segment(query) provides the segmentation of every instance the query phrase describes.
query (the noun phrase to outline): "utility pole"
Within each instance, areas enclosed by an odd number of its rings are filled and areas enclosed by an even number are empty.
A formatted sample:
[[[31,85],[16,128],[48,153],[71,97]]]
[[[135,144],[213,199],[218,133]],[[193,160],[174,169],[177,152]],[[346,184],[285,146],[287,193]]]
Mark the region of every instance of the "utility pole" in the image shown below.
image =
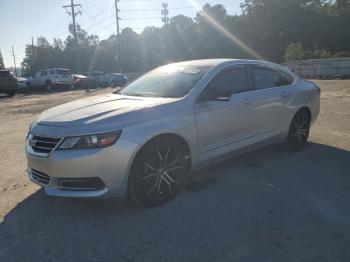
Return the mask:
[[[31,62],[31,71],[33,75],[34,72],[34,64],[35,56],[34,58],[35,54],[34,48],[34,44],[33,35],[31,38],[31,47],[32,51]]]
[[[168,7],[168,3],[162,3],[162,8],[161,13],[162,17],[161,20],[164,24],[165,25],[169,24],[169,20],[170,20],[168,16],[169,14]]]
[[[121,64],[122,66],[121,57],[121,43],[120,38],[119,21],[120,20],[119,16],[118,1],[120,0],[115,0],[115,6],[116,18],[117,36],[116,42],[118,55],[118,62],[119,70],[120,74],[122,71]]]
[[[72,16],[73,28],[73,33],[75,45],[75,53],[76,65],[76,69],[78,73],[81,72],[81,67],[79,57],[79,50],[77,34],[76,27],[75,16],[81,12],[76,13],[75,11],[75,7],[80,6],[81,8],[81,5],[79,4],[74,4],[74,0],[71,0],[71,4],[69,5],[63,6],[63,8],[71,8],[71,11],[68,11],[68,14]]]
[[[34,59],[34,54],[35,56],[34,50],[34,46],[33,35],[31,38],[31,42],[32,56],[33,61]]]
[[[15,70],[15,74],[17,78],[17,70],[15,57],[13,45],[12,48],[12,52],[14,64]]]

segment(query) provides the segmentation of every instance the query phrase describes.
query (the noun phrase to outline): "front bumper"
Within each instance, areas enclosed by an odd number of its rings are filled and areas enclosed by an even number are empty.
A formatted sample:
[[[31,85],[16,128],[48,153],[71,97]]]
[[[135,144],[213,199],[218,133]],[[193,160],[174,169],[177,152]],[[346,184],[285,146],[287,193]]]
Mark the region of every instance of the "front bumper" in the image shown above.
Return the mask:
[[[48,195],[66,197],[90,198],[107,197],[122,197],[126,196],[129,170],[133,159],[139,148],[138,144],[126,140],[120,139],[113,146],[101,149],[73,150],[55,150],[46,157],[34,155],[27,140],[26,143],[26,152],[28,163],[28,168],[27,172],[30,180],[35,183],[43,187]],[[63,179],[69,179],[72,178],[99,178],[103,183],[104,187],[97,189],[73,189],[66,188],[62,189],[60,182]],[[33,171],[47,175],[49,179],[47,183],[44,183],[33,176]]]

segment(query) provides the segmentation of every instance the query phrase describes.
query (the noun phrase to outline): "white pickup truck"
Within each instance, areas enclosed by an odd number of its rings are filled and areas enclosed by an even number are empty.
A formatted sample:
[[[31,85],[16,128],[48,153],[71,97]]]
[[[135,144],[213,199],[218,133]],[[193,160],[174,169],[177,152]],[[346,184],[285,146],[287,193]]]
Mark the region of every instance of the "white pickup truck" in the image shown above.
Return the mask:
[[[58,86],[69,86],[67,87],[72,88],[74,87],[73,82],[73,78],[71,73],[69,69],[55,68],[51,68],[53,69],[48,69],[39,71],[35,76],[36,77],[29,78],[26,83],[26,87],[28,88],[33,87],[45,87],[47,91],[49,91]]]

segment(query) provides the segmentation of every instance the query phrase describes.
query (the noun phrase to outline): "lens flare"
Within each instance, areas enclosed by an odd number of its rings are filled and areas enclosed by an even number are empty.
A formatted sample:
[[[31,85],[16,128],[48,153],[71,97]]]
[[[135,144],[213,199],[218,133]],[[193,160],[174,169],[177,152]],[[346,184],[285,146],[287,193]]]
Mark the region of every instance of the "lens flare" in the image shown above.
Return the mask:
[[[219,23],[211,16],[206,12],[203,10],[201,10],[201,8],[199,4],[193,0],[187,0],[189,3],[199,11],[200,11],[201,15],[203,15],[211,25],[224,35],[233,42],[239,46],[244,50],[255,58],[263,60],[263,57],[256,52],[246,44],[239,39],[230,32],[223,26]]]

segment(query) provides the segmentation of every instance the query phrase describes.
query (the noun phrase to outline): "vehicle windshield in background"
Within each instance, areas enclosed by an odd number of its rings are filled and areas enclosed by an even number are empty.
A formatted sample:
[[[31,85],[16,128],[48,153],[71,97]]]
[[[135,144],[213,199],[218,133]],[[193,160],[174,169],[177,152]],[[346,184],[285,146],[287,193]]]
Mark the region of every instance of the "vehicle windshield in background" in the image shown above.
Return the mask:
[[[14,76],[12,72],[10,71],[0,71],[0,77],[10,77]]]
[[[179,98],[185,96],[193,87],[202,76],[212,68],[209,66],[177,65],[170,65],[158,68],[150,72],[131,83],[127,86],[121,91],[119,93],[123,95],[132,96],[158,97],[173,98]]]
[[[101,76],[105,74],[103,73],[101,73],[97,72],[99,73],[95,72],[90,74],[93,76]]]
[[[68,70],[61,69],[57,69],[57,75],[71,75],[71,72]]]

